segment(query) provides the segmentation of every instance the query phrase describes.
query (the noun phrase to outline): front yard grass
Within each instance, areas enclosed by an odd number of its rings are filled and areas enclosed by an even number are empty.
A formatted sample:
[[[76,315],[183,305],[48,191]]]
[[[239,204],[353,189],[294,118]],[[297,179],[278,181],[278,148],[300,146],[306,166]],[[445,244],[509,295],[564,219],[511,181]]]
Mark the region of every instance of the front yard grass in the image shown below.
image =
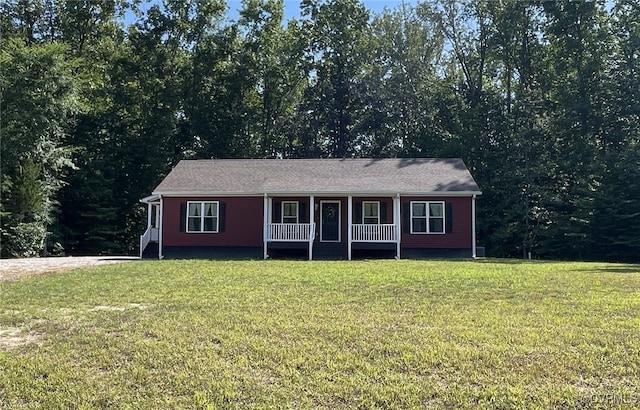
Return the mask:
[[[294,408],[361,409],[448,408],[526,409],[541,408],[640,408],[640,266],[615,264],[497,261],[366,261],[340,262],[258,261],[145,261],[73,271],[0,284],[0,409],[124,408],[139,409],[176,408],[209,409]]]

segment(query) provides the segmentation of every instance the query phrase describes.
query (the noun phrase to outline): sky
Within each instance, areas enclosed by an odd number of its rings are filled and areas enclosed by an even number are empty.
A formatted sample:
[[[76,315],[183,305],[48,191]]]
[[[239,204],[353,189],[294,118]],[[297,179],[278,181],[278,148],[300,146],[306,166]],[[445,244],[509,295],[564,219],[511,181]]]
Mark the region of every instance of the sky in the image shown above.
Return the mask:
[[[366,7],[371,11],[377,13],[383,10],[385,6],[391,9],[402,4],[403,0],[361,0]],[[284,0],[285,16],[285,21],[294,18],[300,17],[300,0]],[[231,13],[234,10],[241,8],[241,0],[227,0],[228,5]],[[418,2],[415,0],[405,0],[405,4],[414,4]]]
[[[377,13],[381,12],[386,7],[392,9],[404,3],[413,5],[417,4],[417,0],[361,0],[365,6],[372,12]],[[292,18],[300,18],[300,0],[284,0],[285,16],[284,20],[286,21]],[[237,18],[239,9],[243,6],[241,0],[227,0],[227,4],[229,9],[228,13],[228,17],[234,20]],[[146,8],[144,4],[140,5],[143,10],[149,7],[153,4],[161,3],[161,0],[151,0],[148,4]],[[132,19],[132,15],[127,18]]]

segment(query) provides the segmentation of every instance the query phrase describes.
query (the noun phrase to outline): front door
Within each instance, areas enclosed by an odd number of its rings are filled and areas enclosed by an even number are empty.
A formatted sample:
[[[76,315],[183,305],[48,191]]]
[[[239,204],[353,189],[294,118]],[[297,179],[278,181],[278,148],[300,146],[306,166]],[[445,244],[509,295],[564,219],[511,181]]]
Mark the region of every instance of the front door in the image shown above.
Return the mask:
[[[320,223],[321,227],[320,232],[320,238],[321,242],[340,242],[340,201],[321,201],[321,219]]]

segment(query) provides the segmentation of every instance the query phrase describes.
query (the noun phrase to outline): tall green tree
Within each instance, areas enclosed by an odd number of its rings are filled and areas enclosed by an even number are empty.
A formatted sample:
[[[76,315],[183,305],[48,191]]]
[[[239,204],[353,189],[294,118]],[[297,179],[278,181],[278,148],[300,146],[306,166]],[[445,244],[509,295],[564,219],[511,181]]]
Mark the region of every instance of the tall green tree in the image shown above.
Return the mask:
[[[248,102],[248,111],[252,114],[248,126],[256,152],[250,154],[261,157],[284,157],[290,155],[291,147],[288,137],[294,133],[295,111],[299,103],[305,82],[304,73],[300,60],[302,49],[298,40],[301,34],[299,25],[294,21],[283,27],[283,0],[245,0],[238,24],[242,37],[240,56],[243,64],[248,70],[240,73],[243,78],[252,78],[254,95]]]
[[[83,96],[89,109],[78,118],[72,137],[74,144],[79,148],[75,159],[80,168],[72,177],[69,187],[62,192],[63,211],[60,216],[60,234],[69,253],[130,253],[135,251],[136,239],[144,228],[143,208],[138,204],[138,199],[147,195],[170,166],[181,157],[184,148],[178,138],[179,130],[182,80],[187,53],[185,47],[192,46],[195,36],[190,27],[200,24],[198,20],[190,22],[197,10],[189,10],[191,3],[172,2],[151,7],[134,26],[129,27],[127,33],[118,22],[119,7],[103,7],[99,18],[95,17],[95,4],[87,2],[61,9],[71,15],[62,14],[61,19],[75,22],[73,26],[86,27],[77,21],[82,16],[99,23],[84,39],[74,37],[79,30],[71,30],[68,42],[83,45],[73,47],[85,64],[78,67],[78,76],[84,80]]]
[[[67,58],[65,46],[47,43],[27,45],[22,39],[10,39],[3,42],[0,49],[0,80],[2,116],[1,156],[2,160],[2,227],[3,253],[15,256],[29,256],[45,252],[45,243],[57,204],[56,195],[63,185],[67,171],[72,168],[71,149],[67,144],[65,132],[73,121],[74,115],[80,111],[78,93],[73,80],[72,71],[73,61]]]
[[[362,107],[362,100],[359,89],[362,71],[367,60],[366,49],[370,14],[359,0],[329,0],[325,2],[316,2],[304,0],[301,4],[304,34],[307,44],[304,56],[309,84],[300,107],[299,115],[302,122],[300,156],[317,156],[346,157],[356,155],[359,149],[355,131]]]
[[[394,10],[386,10],[374,18],[371,25],[372,37],[367,46],[370,50],[371,60],[367,65],[362,90],[364,110],[363,119],[359,121],[358,133],[363,147],[362,155],[373,156],[439,156],[444,148],[445,142],[448,138],[447,130],[443,129],[439,102],[443,97],[436,73],[436,65],[443,52],[443,37],[430,20],[420,18],[414,7],[404,4]]]
[[[546,64],[549,68],[542,83],[550,103],[548,111],[550,132],[553,143],[549,148],[549,188],[553,195],[546,205],[551,220],[541,234],[540,243],[546,256],[561,256],[555,252],[560,251],[564,257],[585,257],[589,254],[588,237],[595,184],[603,171],[599,143],[603,123],[602,98],[605,92],[602,86],[605,82],[605,63],[608,55],[609,31],[603,2],[590,2],[578,3],[564,1],[543,3],[545,19],[545,35],[548,41]]]
[[[13,38],[21,40],[27,45],[36,44],[52,37],[51,32],[55,30],[55,19],[52,10],[52,5],[46,3],[42,0],[8,0],[0,3],[0,37],[4,39]]]
[[[603,171],[598,177],[592,206],[593,215],[590,221],[590,230],[589,243],[592,257],[617,261],[637,261],[640,250],[640,183],[640,120],[640,23],[640,2],[632,0],[616,2],[611,12],[611,33],[615,36],[615,40],[609,42],[611,51],[604,83],[604,98],[603,131],[599,138],[600,155]]]
[[[547,68],[541,64],[545,56],[539,37],[541,26],[541,8],[534,3],[518,2],[493,2],[488,4],[487,11],[493,27],[487,40],[487,54],[491,75],[489,82],[500,102],[497,109],[500,113],[501,125],[493,124],[493,134],[489,141],[491,149],[486,165],[491,175],[491,188],[483,200],[491,201],[491,207],[482,207],[482,231],[492,233],[486,242],[497,255],[520,255],[526,257],[530,254],[536,254],[540,231],[549,221],[546,207],[548,188],[548,152],[551,142],[547,129],[545,116],[546,104],[546,94],[539,86],[542,74]]]

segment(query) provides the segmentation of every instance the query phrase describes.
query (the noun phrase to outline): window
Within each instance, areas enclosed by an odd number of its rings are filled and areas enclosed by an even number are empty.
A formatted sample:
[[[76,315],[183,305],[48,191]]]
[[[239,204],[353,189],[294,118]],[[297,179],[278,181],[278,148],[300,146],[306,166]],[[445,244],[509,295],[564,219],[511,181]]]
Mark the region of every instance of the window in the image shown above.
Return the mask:
[[[208,232],[217,233],[219,228],[219,203],[216,201],[212,202],[188,202],[187,223],[187,232],[193,233],[194,232]]]
[[[368,202],[366,201],[362,203],[363,210],[362,215],[363,213],[363,224],[380,224],[380,202]]]
[[[444,202],[423,202],[413,201],[411,204],[411,233],[444,233]]]
[[[282,223],[298,223],[298,201],[282,201]]]

